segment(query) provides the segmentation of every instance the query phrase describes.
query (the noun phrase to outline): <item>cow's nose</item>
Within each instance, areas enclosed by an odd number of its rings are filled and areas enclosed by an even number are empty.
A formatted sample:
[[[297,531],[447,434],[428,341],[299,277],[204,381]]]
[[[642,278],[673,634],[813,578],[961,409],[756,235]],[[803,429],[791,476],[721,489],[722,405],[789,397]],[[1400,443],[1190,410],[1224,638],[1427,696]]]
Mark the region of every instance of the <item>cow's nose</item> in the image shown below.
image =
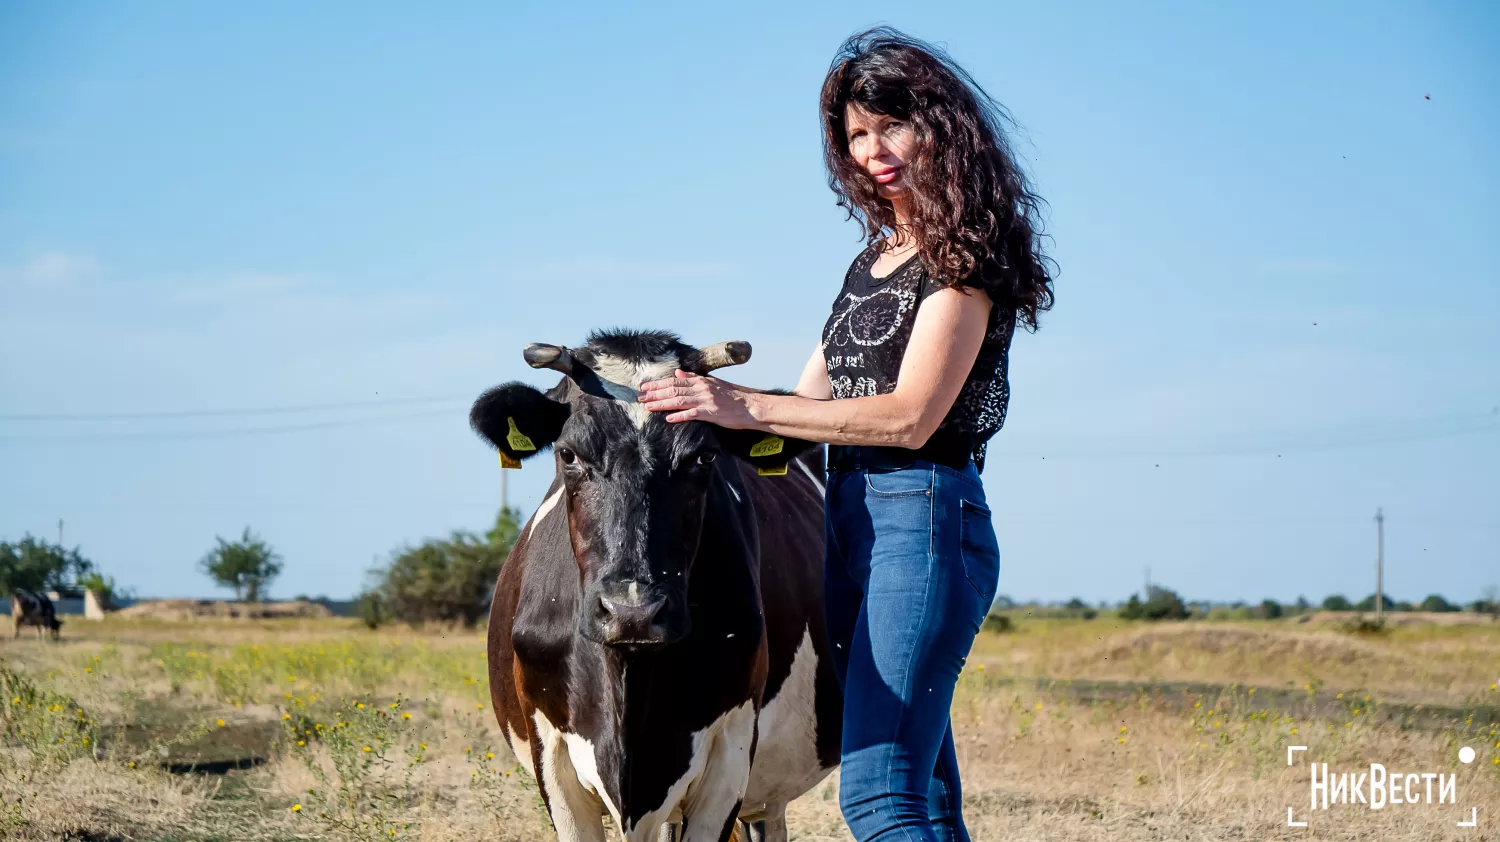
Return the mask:
[[[597,615],[604,643],[612,645],[649,645],[667,642],[668,632],[661,621],[668,602],[666,595],[632,582],[601,592],[598,598]]]

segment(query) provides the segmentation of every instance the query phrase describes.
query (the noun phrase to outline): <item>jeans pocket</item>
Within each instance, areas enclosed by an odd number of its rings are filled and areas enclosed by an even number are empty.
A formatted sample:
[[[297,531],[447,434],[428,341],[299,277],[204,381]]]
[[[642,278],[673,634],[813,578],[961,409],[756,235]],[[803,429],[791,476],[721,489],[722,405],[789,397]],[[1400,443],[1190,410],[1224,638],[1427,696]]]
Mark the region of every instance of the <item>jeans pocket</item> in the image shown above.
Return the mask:
[[[932,469],[911,468],[899,470],[879,472],[865,471],[865,480],[868,493],[878,497],[900,497],[932,494],[935,474]]]
[[[966,577],[981,599],[981,612],[988,612],[998,587],[999,561],[999,550],[991,510],[984,504],[968,500],[960,500],[960,547]]]

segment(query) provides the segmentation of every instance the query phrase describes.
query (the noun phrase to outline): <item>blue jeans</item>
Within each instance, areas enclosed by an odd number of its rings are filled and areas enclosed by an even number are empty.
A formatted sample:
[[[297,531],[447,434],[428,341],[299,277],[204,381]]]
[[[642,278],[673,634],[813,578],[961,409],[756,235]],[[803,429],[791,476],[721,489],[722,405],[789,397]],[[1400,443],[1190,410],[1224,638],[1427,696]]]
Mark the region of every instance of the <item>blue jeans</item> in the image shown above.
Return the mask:
[[[957,678],[996,592],[999,568],[998,544],[982,486],[972,462],[963,471],[921,460],[895,470],[831,470],[826,491],[825,601],[836,669],[844,694],[840,806],[854,837],[861,842],[946,842],[970,840],[961,815],[962,794],[949,713]]]

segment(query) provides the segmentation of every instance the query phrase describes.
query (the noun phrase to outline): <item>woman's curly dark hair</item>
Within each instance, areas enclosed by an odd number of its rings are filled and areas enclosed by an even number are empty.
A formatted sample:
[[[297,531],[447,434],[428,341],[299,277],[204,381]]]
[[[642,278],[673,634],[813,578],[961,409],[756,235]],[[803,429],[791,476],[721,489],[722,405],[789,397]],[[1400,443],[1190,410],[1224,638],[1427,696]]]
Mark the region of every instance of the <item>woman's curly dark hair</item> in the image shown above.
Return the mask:
[[[888,115],[910,123],[918,142],[918,155],[904,167],[912,195],[910,222],[918,244],[919,256],[931,278],[938,283],[984,288],[999,311],[1013,308],[1020,322],[1035,331],[1038,313],[1052,307],[1054,263],[1042,252],[1041,199],[1032,191],[1001,128],[1013,121],[962,68],[940,51],[888,27],[879,27],[851,36],[839,49],[822,86],[820,101],[824,131],[824,156],[830,183],[842,207],[865,224],[868,243],[873,244],[897,223],[891,203],[877,194],[875,182],[851,158],[845,124],[846,106],[853,103],[872,113]]]

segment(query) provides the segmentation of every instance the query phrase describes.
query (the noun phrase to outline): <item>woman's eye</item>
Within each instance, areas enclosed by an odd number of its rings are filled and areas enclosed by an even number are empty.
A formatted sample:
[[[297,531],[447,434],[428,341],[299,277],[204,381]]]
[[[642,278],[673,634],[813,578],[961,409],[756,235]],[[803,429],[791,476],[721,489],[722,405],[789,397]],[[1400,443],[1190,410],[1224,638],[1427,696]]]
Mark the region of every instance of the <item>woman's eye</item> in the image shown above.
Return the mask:
[[[712,452],[706,452],[704,453],[700,453],[696,458],[696,464],[703,466],[710,465],[715,461],[717,454]]]
[[[562,462],[567,465],[572,465],[577,463],[577,457],[575,453],[569,449],[565,448],[561,448],[558,452],[559,457]]]

